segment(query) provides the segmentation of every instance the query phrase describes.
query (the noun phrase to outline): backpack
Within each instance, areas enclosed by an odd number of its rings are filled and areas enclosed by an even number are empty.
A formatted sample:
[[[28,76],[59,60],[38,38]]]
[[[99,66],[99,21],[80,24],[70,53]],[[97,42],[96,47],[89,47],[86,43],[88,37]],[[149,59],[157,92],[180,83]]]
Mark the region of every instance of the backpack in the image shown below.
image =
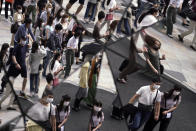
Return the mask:
[[[11,33],[15,34],[17,31],[19,27],[18,23],[16,21],[15,23],[11,25],[11,31],[10,29]]]

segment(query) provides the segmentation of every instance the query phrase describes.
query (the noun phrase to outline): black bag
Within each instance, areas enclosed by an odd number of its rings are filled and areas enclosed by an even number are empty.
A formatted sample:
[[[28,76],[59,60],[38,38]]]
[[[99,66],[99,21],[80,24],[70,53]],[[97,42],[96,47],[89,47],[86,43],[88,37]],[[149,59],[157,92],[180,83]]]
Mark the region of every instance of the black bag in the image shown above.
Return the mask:
[[[123,69],[125,69],[129,63],[129,60],[127,59],[125,59],[121,64],[119,68],[119,72],[120,70],[122,73]]]
[[[17,22],[15,22],[15,23],[11,25],[11,33],[15,34],[17,31],[19,26]]]
[[[132,104],[128,104],[124,106],[121,108],[121,109],[123,116],[124,114],[125,119],[127,119],[130,115],[132,120],[133,119],[135,115],[138,110],[139,109]]]
[[[39,71],[41,71],[43,67],[43,65],[41,63],[39,66]]]

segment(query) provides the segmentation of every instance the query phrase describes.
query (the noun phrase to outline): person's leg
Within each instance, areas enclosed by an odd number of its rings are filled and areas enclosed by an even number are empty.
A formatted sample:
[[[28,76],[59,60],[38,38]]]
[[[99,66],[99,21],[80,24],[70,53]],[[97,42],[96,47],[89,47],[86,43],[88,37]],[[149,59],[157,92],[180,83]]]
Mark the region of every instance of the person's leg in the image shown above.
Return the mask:
[[[81,5],[78,7],[76,12],[75,13],[76,16],[79,14],[83,7],[83,4],[79,4]]]
[[[140,127],[139,125],[140,128],[146,121],[148,121],[152,113],[153,112],[144,112],[143,111],[142,116],[140,123]]]
[[[34,80],[34,74],[30,74],[30,93],[33,93],[34,91],[34,82],[35,78]]]
[[[101,4],[100,0],[99,2],[97,2],[95,9],[96,7],[95,12],[95,14],[93,20],[94,22],[95,20],[97,15],[100,9]]]
[[[44,67],[43,74],[41,75],[46,76],[47,67],[49,63],[51,58],[52,58],[53,54],[51,53],[53,52],[47,51],[47,55],[45,59],[43,65]]]
[[[131,35],[131,28],[129,22],[129,20],[128,19],[124,19],[124,25],[127,35]]]
[[[165,7],[163,13],[164,17],[166,17],[167,10],[169,5],[170,0],[165,0]]]
[[[163,118],[160,122],[160,126],[159,131],[167,131],[171,118],[165,118],[164,120]]]
[[[169,7],[167,11],[167,17],[166,22],[167,30],[167,34],[172,35],[173,27],[173,18],[172,20],[174,13],[174,8],[173,7]]]
[[[91,1],[90,3],[89,1],[86,8],[85,16],[84,14],[84,19],[87,19],[89,14],[90,9],[92,5]]]
[[[94,21],[96,10],[96,4],[92,4],[92,9],[91,18],[90,16],[91,21]]]
[[[71,68],[71,50],[68,49],[66,53],[66,68],[65,77],[69,76],[69,75]]]
[[[183,32],[180,36],[183,38],[188,35],[192,33],[194,29],[194,23],[196,23],[191,20],[190,25],[188,29],[188,31]]]
[[[13,104],[15,97],[13,92],[9,83],[6,84],[8,84],[7,87],[11,89],[10,94],[11,94],[10,99],[8,105],[9,108],[12,104],[13,106]],[[14,77],[10,77],[9,79],[12,84],[13,86],[14,84],[15,77],[14,79]]]
[[[137,131],[138,127],[139,128],[141,120],[142,114],[141,112],[137,112],[134,117],[133,122],[129,127],[131,130],[132,131]]]
[[[154,114],[151,114],[150,118],[149,119],[146,123],[144,127],[143,131],[153,131],[154,127],[157,125],[160,120],[156,121],[155,119],[154,121]]]
[[[27,78],[23,78],[22,91],[23,93],[25,91],[27,80]]]
[[[0,16],[1,14],[3,2],[5,0],[1,0],[0,7]]]
[[[36,6],[32,6],[32,21],[34,25],[36,22]]]
[[[196,22],[192,23],[194,24],[194,27],[193,27],[195,31],[194,34],[194,36],[191,47],[192,48],[195,50],[196,50]]]
[[[37,74],[35,74],[35,93],[38,93],[39,87],[38,89],[39,81],[39,73]]]
[[[7,2],[5,2],[5,18],[8,19],[8,7],[9,3]]]
[[[121,27],[123,19],[123,17],[119,22],[117,26],[117,33],[121,33]]]

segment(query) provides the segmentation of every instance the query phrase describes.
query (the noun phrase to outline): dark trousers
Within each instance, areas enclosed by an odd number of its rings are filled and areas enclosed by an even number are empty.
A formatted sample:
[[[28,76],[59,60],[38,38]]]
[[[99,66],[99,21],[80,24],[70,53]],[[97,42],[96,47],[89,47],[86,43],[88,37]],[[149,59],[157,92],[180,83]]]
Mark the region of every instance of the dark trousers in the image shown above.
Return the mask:
[[[32,14],[32,21],[34,25],[36,21],[35,22],[36,12],[36,6],[29,5],[27,9],[27,13],[29,16],[31,12]]]
[[[0,8],[1,6],[0,10],[0,14],[1,14],[3,2],[5,0],[1,0],[1,4]]]
[[[69,76],[71,69],[71,67],[74,62],[74,51],[72,49],[68,49],[66,53],[66,72],[65,76]]]
[[[153,131],[154,127],[160,122],[160,126],[159,131],[167,131],[169,123],[170,123],[171,118],[163,118],[162,112],[164,111],[160,111],[160,115],[158,121],[154,120],[154,115],[153,113],[147,122],[144,127],[144,130],[142,131]]]
[[[125,18],[121,19],[117,27],[117,33],[120,33],[121,31],[121,25],[124,20],[124,27],[127,35],[131,35],[131,28],[129,23],[129,19],[128,18]]]
[[[91,11],[90,21],[91,19],[93,21],[95,13],[96,8],[96,4],[94,4],[90,2],[88,2],[86,10],[84,17],[86,19],[87,19],[89,15],[89,11]]]
[[[80,106],[80,102],[84,99],[82,98],[78,99],[77,97],[74,102],[74,108],[79,108]]]
[[[130,131],[137,131],[147,120],[148,122],[148,120],[150,117],[152,113],[153,112],[149,112],[139,111],[135,114],[133,121],[133,123],[128,127],[132,130]]]
[[[80,35],[78,45],[78,49],[76,53],[75,52],[75,57],[78,57],[79,59],[80,55],[80,50],[82,40],[83,42],[83,37],[81,36]]]
[[[5,18],[8,19],[8,6],[10,6],[11,16],[13,16],[13,12],[12,3],[6,2],[5,3]]]
[[[163,13],[164,17],[166,17],[167,8],[168,8],[170,0],[164,0],[165,4],[165,7]]]
[[[30,92],[34,92],[38,93],[38,89],[39,79],[39,73],[37,74],[30,74]]]
[[[176,21],[176,19],[177,9],[173,7],[170,6],[167,11],[166,25],[167,27],[167,34],[168,34],[172,35],[173,29],[173,25]]]
[[[44,69],[43,72],[43,76],[46,76],[47,67],[49,63],[53,56],[53,53],[51,51],[47,51],[47,54],[45,58],[44,57],[43,65]]]

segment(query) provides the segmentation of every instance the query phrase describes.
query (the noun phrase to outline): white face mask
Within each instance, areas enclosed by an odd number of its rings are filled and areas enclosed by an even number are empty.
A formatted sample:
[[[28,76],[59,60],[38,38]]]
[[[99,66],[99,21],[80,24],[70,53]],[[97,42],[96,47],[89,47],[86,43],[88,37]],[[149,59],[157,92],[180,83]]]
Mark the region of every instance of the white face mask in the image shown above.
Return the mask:
[[[60,14],[60,16],[63,16],[65,13],[63,10]]]
[[[95,106],[94,105],[94,110],[98,112],[101,111],[102,108]]]
[[[17,11],[19,12],[18,13],[22,14],[22,10],[21,9]]]
[[[160,85],[156,85],[156,84],[152,87],[155,89],[159,89],[160,87]]]
[[[54,99],[55,98],[47,98],[47,102],[50,103],[52,103]]]
[[[23,45],[27,44],[25,43],[27,42],[22,40],[21,44]]]
[[[64,106],[67,106],[71,103],[68,101],[66,102],[64,102]]]
[[[51,12],[52,10],[52,8],[48,8],[48,12]]]
[[[178,91],[174,91],[173,94],[175,96],[177,96],[181,93]]]

